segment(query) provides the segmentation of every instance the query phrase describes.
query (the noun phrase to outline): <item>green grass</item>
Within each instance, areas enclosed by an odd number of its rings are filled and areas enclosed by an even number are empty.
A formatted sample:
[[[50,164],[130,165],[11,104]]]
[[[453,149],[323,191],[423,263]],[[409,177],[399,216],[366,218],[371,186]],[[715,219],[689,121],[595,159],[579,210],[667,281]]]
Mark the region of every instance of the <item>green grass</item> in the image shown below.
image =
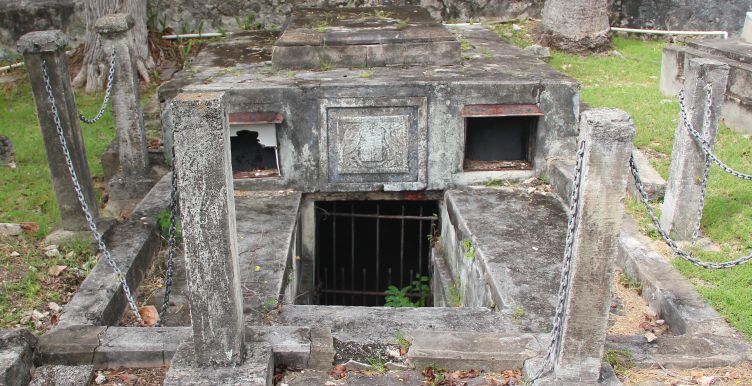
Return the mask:
[[[659,90],[661,55],[664,42],[615,37],[613,42],[615,51],[607,55],[579,56],[553,51],[550,66],[580,81],[582,85],[581,101],[592,107],[616,107],[630,114],[637,129],[634,144],[652,157],[651,161],[662,177],[667,178],[674,133],[678,123],[679,104],[677,98],[662,95]],[[752,184],[732,177],[713,165],[702,222],[702,232],[723,248],[721,253],[698,252],[698,256],[708,261],[727,261],[752,252]],[[693,266],[677,257],[672,264],[693,283],[704,299],[737,329],[752,339],[752,264],[724,270],[708,270]],[[716,148],[718,156],[737,170],[752,172],[752,141],[721,125]],[[658,237],[639,202],[627,200],[627,211],[638,219],[641,229],[654,239]],[[503,24],[494,27],[501,37],[518,46],[530,45],[521,31],[511,31],[511,25]],[[655,203],[656,213],[660,213],[660,203]]]
[[[3,88],[0,95],[0,132],[10,138],[15,147],[17,169],[3,169],[0,173],[0,222],[33,222],[41,225],[37,236],[42,237],[49,233],[50,229],[60,221],[40,129],[36,116],[36,111],[28,81],[26,79],[12,87]],[[109,111],[94,125],[81,124],[82,133],[92,174],[95,178],[102,176],[102,168],[99,158],[115,135],[112,116]],[[76,101],[80,110],[87,116],[95,115],[101,102],[102,94],[86,95],[76,93]]]

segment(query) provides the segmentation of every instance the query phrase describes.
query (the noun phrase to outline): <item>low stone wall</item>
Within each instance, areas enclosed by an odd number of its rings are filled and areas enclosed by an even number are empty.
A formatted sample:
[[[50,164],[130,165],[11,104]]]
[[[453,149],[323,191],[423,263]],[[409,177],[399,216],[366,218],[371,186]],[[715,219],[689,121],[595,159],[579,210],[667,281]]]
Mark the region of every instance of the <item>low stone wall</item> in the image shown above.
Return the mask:
[[[748,0],[609,0],[611,25],[623,27],[671,30],[722,30],[738,34],[743,26],[746,12],[752,8],[752,2]]]

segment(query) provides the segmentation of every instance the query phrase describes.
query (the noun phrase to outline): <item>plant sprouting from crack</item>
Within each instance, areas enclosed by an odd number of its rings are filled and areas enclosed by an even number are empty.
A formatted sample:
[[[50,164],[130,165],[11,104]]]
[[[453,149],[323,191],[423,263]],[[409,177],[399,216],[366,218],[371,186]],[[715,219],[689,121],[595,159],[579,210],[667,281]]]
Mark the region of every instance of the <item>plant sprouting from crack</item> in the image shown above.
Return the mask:
[[[464,252],[464,257],[470,260],[475,260],[476,251],[475,247],[471,239],[463,239],[462,241],[462,245]]]

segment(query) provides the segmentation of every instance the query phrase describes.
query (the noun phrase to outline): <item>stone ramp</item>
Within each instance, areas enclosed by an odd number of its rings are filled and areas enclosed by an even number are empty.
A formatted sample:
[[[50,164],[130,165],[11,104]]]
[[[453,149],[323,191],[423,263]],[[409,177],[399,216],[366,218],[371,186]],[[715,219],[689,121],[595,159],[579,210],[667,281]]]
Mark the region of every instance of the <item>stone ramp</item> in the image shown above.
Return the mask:
[[[567,222],[566,210],[554,194],[533,187],[524,189],[516,188],[450,190],[445,193],[446,210],[454,233],[454,240],[444,240],[453,277],[472,271],[477,271],[479,276],[487,283],[496,308],[524,332],[548,332],[551,327],[551,319],[555,311]],[[467,246],[471,242],[474,248],[474,256],[468,257]],[[463,278],[464,287],[470,287],[473,280]],[[449,225],[442,219],[445,231]],[[452,250],[456,251],[453,259]]]
[[[300,192],[284,191],[244,191],[235,193],[236,225],[242,287],[245,314],[263,312],[262,308],[275,308],[282,289],[285,285],[285,270],[291,259],[292,238],[295,230],[301,196]]]

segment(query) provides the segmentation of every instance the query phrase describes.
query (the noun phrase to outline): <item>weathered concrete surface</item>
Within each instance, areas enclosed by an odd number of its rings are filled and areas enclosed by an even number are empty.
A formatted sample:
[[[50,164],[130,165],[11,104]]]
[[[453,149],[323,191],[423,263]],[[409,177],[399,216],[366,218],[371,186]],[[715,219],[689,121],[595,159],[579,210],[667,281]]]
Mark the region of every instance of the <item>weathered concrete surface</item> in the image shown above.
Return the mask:
[[[74,2],[70,0],[22,1],[2,0],[0,4],[0,62],[11,61],[18,59],[18,53],[13,49],[17,40],[25,33],[53,29],[66,30],[74,18]]]
[[[35,362],[42,364],[73,365],[91,364],[93,360],[95,350],[100,346],[100,339],[107,329],[107,326],[97,326],[75,325],[76,326],[58,327],[40,337],[38,347],[35,353]]]
[[[641,181],[649,199],[652,200],[657,200],[663,198],[666,188],[666,182],[652,166],[649,160],[641,150],[634,148],[632,152]],[[628,190],[633,197],[639,197],[639,193],[635,185],[633,176],[629,172],[628,179]]]
[[[641,366],[648,366],[660,363],[665,366],[684,368],[734,365],[749,360],[752,355],[752,348],[743,335],[729,326],[727,322],[698,295],[693,285],[672,266],[667,260],[652,248],[652,240],[640,233],[634,219],[625,215],[619,240],[619,264],[629,276],[639,281],[642,287],[642,296],[653,310],[669,325],[674,336],[663,336],[658,339],[657,344],[648,344],[640,337],[609,337],[608,348],[619,349],[627,349],[632,352],[636,363]]]
[[[174,122],[175,157],[174,161],[178,182],[186,266],[190,296],[190,303],[196,358],[196,362],[201,365],[237,365],[243,361],[244,345],[243,313],[234,200],[227,115],[223,93],[180,94],[170,105]]]
[[[7,386],[23,386],[27,385],[31,378],[32,365],[32,354],[37,344],[37,338],[25,329],[0,330],[0,384]]]
[[[30,386],[75,386],[88,385],[92,379],[94,366],[90,365],[74,366],[45,365],[36,369]]]
[[[125,200],[143,197],[154,183],[154,179],[149,177],[149,164],[143,115],[140,104],[139,81],[135,63],[126,33],[134,26],[134,19],[129,14],[111,14],[98,19],[95,24],[95,28],[100,35],[104,51],[110,53],[114,50],[116,55],[112,94],[111,99],[113,112],[119,145],[118,149],[120,171],[108,183],[108,190],[113,200]]]
[[[156,232],[156,215],[169,206],[170,178],[172,177],[168,174],[160,180],[136,207],[132,212],[130,218],[124,222],[115,225],[105,241],[115,261],[124,274],[129,285],[133,289],[137,288],[147,271],[159,247],[159,238]],[[105,260],[100,260],[79,287],[74,296],[65,306],[57,327],[64,327],[78,325],[109,325],[117,322],[126,306],[126,300],[118,281],[112,279],[114,272]]]
[[[699,226],[698,211],[701,205],[702,185],[705,157],[704,151],[684,126],[680,118],[676,129],[672,151],[672,157],[665,197],[662,207],[661,218],[661,225],[675,240],[690,240],[694,231]],[[715,143],[721,109],[729,71],[729,66],[721,62],[705,59],[695,59],[690,61],[684,88],[685,104],[689,122],[695,130],[705,137],[712,147]],[[711,105],[707,105],[706,86],[711,85],[713,98]],[[704,127],[705,117],[709,109],[711,115],[708,127]]]
[[[381,107],[389,107],[389,101],[411,98],[425,98],[427,103],[426,182],[419,185],[409,181],[385,184],[381,181],[362,183],[357,190],[407,190],[420,189],[439,190],[502,178],[524,179],[545,172],[549,160],[572,156],[575,151],[576,126],[579,107],[579,87],[576,81],[555,71],[531,54],[500,41],[497,34],[479,25],[450,26],[454,35],[466,39],[473,46],[463,51],[463,64],[454,66],[422,66],[361,69],[336,69],[332,71],[273,71],[270,63],[254,61],[249,55],[229,57],[222,43],[201,51],[192,65],[199,70],[194,74],[179,73],[176,78],[160,87],[159,96],[161,101],[169,100],[182,90],[207,91],[227,91],[228,113],[243,112],[276,111],[284,117],[283,122],[276,125],[282,178],[239,179],[234,182],[237,189],[272,190],[291,188],[305,192],[341,190],[347,183],[332,185],[320,176],[328,165],[320,163],[323,150],[320,141],[324,126],[321,120],[321,103],[328,102],[336,111],[336,103],[343,99],[364,98],[384,103]],[[468,172],[463,171],[465,134],[462,107],[474,104],[536,104],[545,115],[538,120],[532,170],[512,171]],[[165,144],[170,143],[171,117],[164,116]],[[369,115],[369,108],[363,106],[363,115]],[[232,45],[232,38],[225,44]]]
[[[312,343],[312,335],[311,328],[307,327],[287,326],[254,326],[246,329],[246,334],[249,345],[260,344],[270,344],[273,354],[274,366],[284,366],[290,369],[305,369],[309,368],[309,361],[313,350]]]
[[[750,43],[752,43],[752,12],[747,12],[746,14],[744,23],[740,38],[743,42]]]
[[[514,335],[507,336],[482,332],[462,332],[450,331],[442,332],[415,330],[406,330],[403,335],[411,344],[407,357],[410,363],[418,369],[422,369],[431,366],[455,370],[467,370],[500,371],[521,368],[525,360],[532,357],[542,355],[545,348],[542,342],[546,340],[530,334]]]
[[[455,65],[461,63],[460,44],[448,30],[432,18],[425,9],[418,7],[387,7],[382,9],[374,8],[306,8],[294,10],[286,24],[285,30],[273,47],[272,60],[274,69],[316,69],[325,64],[341,67],[378,67],[392,65]],[[336,11],[337,17],[330,16]]]
[[[746,0],[667,0],[663,1],[647,0],[609,0],[610,8],[611,26],[667,30],[723,30],[735,34],[741,30],[744,22],[744,15],[749,9],[750,3]]]
[[[272,349],[268,343],[256,342],[244,346],[244,362],[236,366],[220,367],[201,367],[196,365],[195,358],[201,354],[195,353],[195,345],[191,342],[186,342],[180,345],[172,360],[171,366],[166,375],[163,385],[168,386],[200,386],[227,385],[262,386],[271,385],[274,373]]]
[[[39,341],[39,346],[35,357],[35,361],[42,364],[75,366],[80,365],[94,365],[98,368],[141,367],[159,367],[168,366],[179,344],[191,338],[191,327],[164,327],[150,328],[128,327],[84,326],[71,326],[62,328],[57,328],[42,336]]]
[[[555,306],[560,266],[563,256],[566,221],[566,213],[556,197],[552,194],[528,193],[520,189],[503,188],[499,189],[486,189],[450,190],[445,195],[446,213],[442,213],[442,240],[445,257],[453,276],[461,285],[462,305],[467,306],[478,306],[477,294],[483,291],[484,283],[496,307],[506,316],[515,315],[521,330],[529,332],[547,332],[550,328]],[[474,258],[468,258],[464,239],[474,246]]]
[[[335,352],[333,344],[333,336],[330,328],[315,326],[310,329],[311,333],[311,348],[308,365],[308,368],[316,370],[329,370],[333,364],[335,356]]]
[[[576,225],[573,236],[571,268],[569,272],[570,285],[564,305],[564,317],[560,334],[560,345],[555,359],[553,373],[537,380],[534,384],[547,385],[578,383],[588,384],[596,383],[599,378],[611,302],[611,287],[617,251],[617,237],[620,230],[627,179],[627,162],[630,156],[635,128],[629,116],[624,111],[613,109],[587,110],[581,114],[580,137],[584,151]]]
[[[256,192],[237,192],[235,199],[240,276],[243,298],[243,310],[245,314],[256,314],[275,309],[283,294],[288,283],[285,274],[288,265],[293,264],[292,247],[301,195],[299,192],[285,191],[260,191]]]
[[[668,368],[686,369],[733,366],[749,362],[752,358],[749,344],[740,336],[734,337],[711,335],[693,335],[669,336],[661,337],[652,344],[646,344],[644,336],[609,336],[606,345],[606,350],[624,350],[631,353],[635,366],[641,368],[647,368],[661,365]]]
[[[687,46],[668,46],[663,49],[660,84],[661,91],[664,95],[676,96],[684,84],[690,60],[699,58],[710,59],[725,63],[729,66],[728,81],[725,90],[725,97],[721,114],[721,118],[726,125],[739,132],[746,135],[752,134],[752,125],[748,124],[752,116],[752,95],[750,82],[752,70],[752,50],[749,44],[737,39],[730,39],[726,40],[712,40],[689,42]]]
[[[191,327],[160,327],[150,328],[116,327],[108,327],[100,337],[100,345],[94,350],[93,363],[97,368],[147,368],[168,366],[180,343],[191,340]]]
[[[37,115],[44,140],[48,164],[58,207],[60,212],[62,228],[67,231],[88,231],[89,227],[73,186],[55,126],[50,104],[43,80],[41,63],[46,60],[51,85],[64,135],[70,154],[85,200],[94,219],[98,218],[98,207],[94,195],[93,184],[86,157],[86,152],[81,134],[77,109],[69,75],[68,60],[65,50],[68,43],[67,37],[60,30],[31,32],[21,37],[18,42],[18,49],[24,56],[24,60],[36,106]]]
[[[333,338],[345,342],[358,342],[362,344],[397,344],[395,333],[399,330],[452,331],[485,331],[491,333],[519,333],[519,327],[503,315],[486,308],[441,308],[437,307],[413,308],[361,307],[327,306],[285,305],[279,315],[276,310],[263,315],[250,315],[247,322],[251,325],[260,324],[264,320],[269,320],[272,325],[324,327],[331,329]]]

